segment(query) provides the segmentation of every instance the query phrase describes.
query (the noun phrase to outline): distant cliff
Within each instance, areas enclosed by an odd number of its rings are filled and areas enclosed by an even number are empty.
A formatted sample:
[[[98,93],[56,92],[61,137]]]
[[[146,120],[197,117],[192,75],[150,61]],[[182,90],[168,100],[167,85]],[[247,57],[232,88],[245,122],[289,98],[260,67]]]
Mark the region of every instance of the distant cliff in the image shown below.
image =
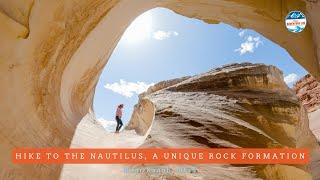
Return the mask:
[[[297,82],[293,88],[293,89],[299,98],[305,108],[307,109],[309,118],[309,124],[310,128],[315,136],[316,136],[319,142],[320,142],[320,83],[313,77],[309,74],[302,78]]]
[[[316,110],[320,108],[320,83],[313,77],[309,74],[305,76],[296,83],[293,88],[299,98],[308,111],[309,112],[315,111]]]

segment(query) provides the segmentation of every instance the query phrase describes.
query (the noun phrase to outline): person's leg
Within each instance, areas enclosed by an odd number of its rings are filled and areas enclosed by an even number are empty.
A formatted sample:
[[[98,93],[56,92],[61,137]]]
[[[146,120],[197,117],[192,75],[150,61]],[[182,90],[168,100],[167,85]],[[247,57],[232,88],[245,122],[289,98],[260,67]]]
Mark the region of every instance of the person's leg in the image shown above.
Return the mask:
[[[118,131],[119,123],[117,121],[116,132]]]
[[[119,124],[119,119],[120,118],[116,117],[117,124],[116,128],[116,132],[120,131],[119,130],[119,128],[120,122]]]
[[[123,125],[122,121],[119,117],[119,125],[120,123],[118,130],[119,132],[120,130]]]

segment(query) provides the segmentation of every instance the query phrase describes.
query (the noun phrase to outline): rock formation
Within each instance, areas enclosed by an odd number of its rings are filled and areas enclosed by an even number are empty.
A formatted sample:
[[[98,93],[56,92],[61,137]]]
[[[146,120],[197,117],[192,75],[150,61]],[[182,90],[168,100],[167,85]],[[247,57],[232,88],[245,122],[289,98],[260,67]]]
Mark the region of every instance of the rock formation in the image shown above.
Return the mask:
[[[151,91],[154,87],[150,87],[148,92],[139,97],[142,104],[147,100],[152,102],[156,108],[155,115],[148,138],[142,147],[209,147],[213,148],[226,147],[267,148],[282,148],[286,147],[299,148],[309,148],[313,156],[313,160],[308,167],[280,165],[250,166],[215,165],[197,166],[200,176],[205,179],[218,179],[222,177],[233,179],[237,178],[244,179],[260,178],[265,179],[312,179],[308,172],[312,172],[315,179],[319,178],[319,153],[315,152],[318,147],[316,140],[309,128],[307,115],[294,93],[284,84],[282,73],[276,67],[257,64],[243,63],[245,64],[234,64],[215,69],[203,74],[198,75],[179,81],[175,80],[176,84],[171,83],[167,86],[162,85],[157,91]],[[135,114],[130,121],[139,121]],[[153,174],[145,174],[146,178],[152,178]],[[189,178],[179,174],[178,178]],[[146,132],[148,127],[143,130],[138,132]],[[159,87],[156,83],[155,87]],[[204,173],[212,171],[212,173]]]
[[[158,83],[153,86],[149,87],[147,91],[139,95],[139,103],[134,106],[134,109],[130,120],[128,125],[126,127],[127,130],[135,130],[137,134],[141,135],[145,135],[149,129],[153,121],[155,110],[153,103],[150,100],[142,98],[147,94],[151,94],[152,93],[160,90],[183,81],[191,77],[188,76],[186,77],[169,80],[163,81]]]
[[[142,135],[148,134],[147,133],[152,124],[155,111],[155,108],[152,102],[147,99],[140,99],[138,104],[135,105],[134,108],[130,121],[126,127],[126,130],[135,130],[137,134]]]
[[[300,100],[305,107],[308,111],[308,112],[312,112],[320,108],[320,84],[314,77],[309,74],[305,76],[296,83],[293,88]]]
[[[308,114],[309,118],[309,126],[311,130],[316,137],[318,141],[319,145],[320,143],[320,120],[319,122],[320,118],[320,109],[319,109],[316,111],[312,112]]]
[[[15,0],[0,0],[0,82],[1,86],[0,123],[1,130],[0,139],[0,178],[5,179],[23,179],[30,177],[41,179],[49,177],[55,178],[59,177],[61,166],[45,165],[32,165],[28,166],[12,164],[10,158],[11,150],[16,147],[69,147],[72,138],[77,125],[81,119],[90,113],[95,87],[102,70],[125,29],[139,14],[156,7],[162,7],[167,8],[187,17],[200,19],[208,23],[224,22],[238,28],[249,28],[255,30],[287,50],[294,59],[316,78],[320,80],[320,23],[319,18],[320,4],[319,0],[293,0],[289,1],[271,0],[254,1],[250,0],[204,0],[198,1],[160,0],[82,0],[76,1],[54,0],[27,0],[23,1]],[[299,9],[307,14],[308,22],[306,29],[301,33],[297,34],[289,33],[284,25],[284,18],[289,11]]]
[[[293,88],[302,103],[309,113],[310,124],[310,128],[320,143],[320,83],[312,76],[308,74],[298,81]]]

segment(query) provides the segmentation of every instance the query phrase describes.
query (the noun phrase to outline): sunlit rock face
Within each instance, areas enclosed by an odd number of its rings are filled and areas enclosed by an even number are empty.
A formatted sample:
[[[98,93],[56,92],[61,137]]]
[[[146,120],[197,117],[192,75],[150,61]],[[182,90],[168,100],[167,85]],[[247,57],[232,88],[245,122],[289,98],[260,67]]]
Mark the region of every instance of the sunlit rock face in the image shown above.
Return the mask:
[[[255,30],[287,50],[289,54],[311,74],[318,79],[320,78],[319,58],[320,54],[320,23],[319,18],[320,2],[315,0],[290,0],[285,1],[275,0],[261,0],[257,1],[247,0],[211,0],[191,1],[169,0],[141,0],[137,1],[127,0],[84,0],[74,1],[52,0],[0,0],[0,82],[1,86],[0,101],[0,126],[1,130],[0,137],[0,179],[22,179],[31,177],[39,179],[51,178],[56,180],[59,176],[61,166],[55,165],[32,165],[28,166],[12,164],[10,157],[12,149],[16,147],[69,147],[76,127],[80,120],[88,114],[93,102],[94,90],[100,74],[126,28],[140,14],[153,8],[162,7],[170,9],[182,15],[192,18],[197,18],[208,23],[214,23],[223,22],[237,28],[249,28]],[[289,11],[298,9],[304,11],[308,19],[308,24],[305,30],[298,34],[289,33],[284,25],[284,18]]]
[[[138,103],[134,107],[134,109],[128,125],[127,125],[125,129],[128,130],[135,130],[137,134],[141,135],[145,135],[149,129],[153,121],[155,110],[155,108],[152,102],[147,99],[140,99]]]
[[[150,93],[146,93],[140,98],[152,101],[156,108],[154,120],[150,132],[149,137],[143,145],[145,147],[205,147],[218,148],[222,147],[267,148],[282,148],[286,147],[297,148],[308,148],[314,151],[318,147],[315,138],[309,129],[307,115],[293,91],[289,89],[283,80],[282,72],[275,67],[258,64],[243,63],[227,65],[202,74],[197,75]],[[311,164],[307,167],[301,166],[297,167],[280,165],[272,166],[233,166],[229,165],[221,166],[203,166],[199,166],[199,176],[206,178],[214,177],[218,178],[224,175],[231,179],[235,178],[290,179],[310,179]],[[152,177],[151,173],[145,175]],[[205,173],[211,170],[213,173]],[[244,172],[239,173],[243,168]]]
[[[148,131],[149,130],[154,118],[155,110],[154,104],[149,100],[143,97],[148,94],[155,92],[170,86],[174,85],[187,79],[191,77],[190,76],[186,76],[188,77],[185,77],[169,80],[162,81],[150,87],[149,87],[147,91],[139,95],[139,101],[134,107],[134,109],[129,122],[125,129],[130,130],[135,130],[137,134],[141,135],[145,135]]]
[[[293,89],[306,109],[307,109],[309,118],[310,120],[309,125],[310,123],[310,128],[320,143],[320,83],[312,76],[308,74],[301,79],[294,85]]]

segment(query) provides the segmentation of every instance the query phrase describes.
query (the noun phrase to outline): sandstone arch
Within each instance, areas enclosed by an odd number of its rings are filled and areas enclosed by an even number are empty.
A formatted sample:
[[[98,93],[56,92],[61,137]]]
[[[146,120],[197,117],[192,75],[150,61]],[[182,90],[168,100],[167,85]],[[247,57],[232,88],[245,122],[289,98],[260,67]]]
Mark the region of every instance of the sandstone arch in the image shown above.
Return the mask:
[[[222,0],[212,1],[208,0],[194,1],[165,0],[161,1],[155,0],[107,0],[55,1],[47,0],[43,1],[31,0],[21,2],[17,0],[12,1],[0,0],[0,82],[2,86],[0,98],[1,130],[0,162],[2,162],[0,177],[8,178],[32,176],[39,177],[57,177],[59,173],[59,167],[35,166],[21,167],[10,164],[10,150],[15,147],[27,146],[32,147],[45,147],[52,146],[68,147],[76,125],[85,114],[89,113],[94,93],[94,89],[100,73],[121,35],[132,20],[143,12],[156,7],[165,7],[185,16],[201,19],[209,23],[225,22],[239,28],[252,28],[286,49],[292,56],[299,63],[315,77],[320,78],[320,33],[319,14],[320,2],[303,0],[268,0],[258,1],[250,0],[232,1]],[[288,11],[293,9],[305,11],[308,19],[308,25],[305,31],[299,34],[289,34],[284,26],[283,18]]]

